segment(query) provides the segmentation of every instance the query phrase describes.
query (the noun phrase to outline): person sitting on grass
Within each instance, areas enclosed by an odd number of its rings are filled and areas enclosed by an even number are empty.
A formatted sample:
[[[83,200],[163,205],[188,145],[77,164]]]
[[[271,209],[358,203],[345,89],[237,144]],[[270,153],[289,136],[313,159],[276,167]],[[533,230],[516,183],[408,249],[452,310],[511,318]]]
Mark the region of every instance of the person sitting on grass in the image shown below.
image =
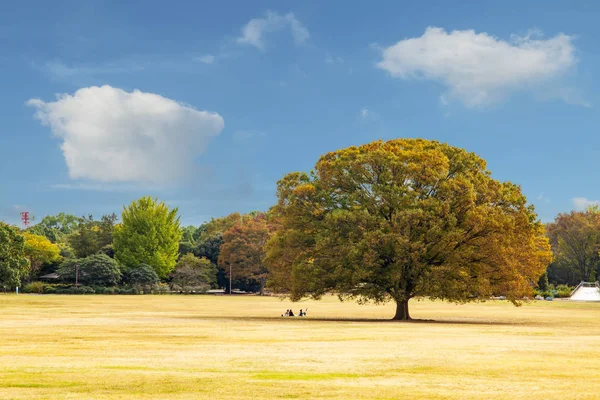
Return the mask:
[[[295,316],[292,310],[290,308],[288,316],[292,317]]]
[[[289,308],[288,310],[287,308],[285,313],[280,316],[285,317],[283,316],[287,317],[289,314]]]

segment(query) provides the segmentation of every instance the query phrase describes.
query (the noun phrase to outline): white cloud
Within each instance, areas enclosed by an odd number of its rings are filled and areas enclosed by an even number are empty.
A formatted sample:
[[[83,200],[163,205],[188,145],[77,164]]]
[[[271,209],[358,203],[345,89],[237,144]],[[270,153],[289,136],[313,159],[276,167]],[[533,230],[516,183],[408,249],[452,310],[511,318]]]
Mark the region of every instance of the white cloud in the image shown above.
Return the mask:
[[[72,179],[85,179],[102,182],[125,182],[166,183],[183,178],[192,171],[196,157],[203,152],[212,137],[220,134],[224,126],[223,118],[219,114],[202,111],[156,94],[137,91],[129,92],[109,86],[95,87],[78,89],[73,95],[67,94],[58,95],[55,102],[45,102],[39,99],[30,99],[27,104],[36,108],[36,118],[51,129],[54,135],[62,140],[61,148]]]
[[[237,39],[237,43],[250,45],[254,46],[260,50],[265,50],[265,45],[264,38],[265,34],[274,32],[289,28],[296,44],[303,44],[310,36],[308,31],[300,21],[298,21],[293,13],[282,15],[272,11],[267,11],[265,18],[256,18],[249,21],[242,29],[242,35]]]
[[[205,55],[200,57],[198,57],[198,61],[199,61],[206,64],[213,64],[215,60],[216,59],[214,55],[208,54]]]
[[[422,36],[402,40],[389,47],[382,49],[382,60],[376,65],[395,77],[403,79],[427,79],[439,82],[448,88],[448,92],[442,97],[446,100],[452,98],[460,100],[468,107],[480,107],[489,105],[501,100],[514,91],[529,89],[539,90],[543,85],[556,84],[556,80],[576,64],[575,49],[572,43],[573,37],[561,33],[552,38],[546,39],[534,38],[539,32],[530,32],[527,36],[521,37],[513,35],[509,41],[500,40],[486,33],[477,33],[473,30],[455,31],[448,33],[443,28],[429,27]],[[562,96],[564,100],[573,103],[574,101]]]
[[[584,197],[574,197],[576,198],[572,198],[572,202],[575,209],[575,210],[580,211],[584,211],[589,207],[595,205],[600,205],[600,201],[598,200],[590,200]]]
[[[371,113],[372,112],[365,108],[362,108],[360,111],[361,118],[366,119]]]

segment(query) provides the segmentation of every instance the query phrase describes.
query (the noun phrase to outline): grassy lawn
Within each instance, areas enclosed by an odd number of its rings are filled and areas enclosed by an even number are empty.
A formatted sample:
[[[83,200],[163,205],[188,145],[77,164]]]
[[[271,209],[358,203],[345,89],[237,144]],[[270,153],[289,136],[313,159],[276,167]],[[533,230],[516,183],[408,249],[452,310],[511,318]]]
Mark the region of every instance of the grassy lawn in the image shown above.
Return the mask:
[[[600,399],[600,305],[563,302],[536,302],[518,308],[501,301],[458,306],[439,302],[411,301],[412,317],[434,321],[414,323],[397,323],[384,320],[393,316],[394,306],[361,306],[351,303],[339,303],[335,298],[292,304],[275,298],[191,296],[71,296],[0,295],[0,399],[274,399],[278,398],[339,399],[511,399],[520,398],[543,399]],[[305,319],[278,317],[288,307],[309,309]]]

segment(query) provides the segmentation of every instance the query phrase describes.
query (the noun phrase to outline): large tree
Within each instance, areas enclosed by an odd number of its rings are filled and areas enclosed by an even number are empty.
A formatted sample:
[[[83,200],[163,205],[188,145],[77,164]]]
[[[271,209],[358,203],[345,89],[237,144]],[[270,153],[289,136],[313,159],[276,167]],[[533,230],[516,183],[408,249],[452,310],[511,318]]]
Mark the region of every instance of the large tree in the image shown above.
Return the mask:
[[[230,269],[237,279],[243,279],[247,281],[255,281],[259,283],[259,291],[262,296],[263,294],[268,272],[264,263],[265,253],[265,245],[270,235],[270,228],[265,214],[260,214],[248,220],[242,221],[234,225],[223,234],[223,243],[220,250],[220,255],[218,260],[219,264],[225,271],[228,275]]]
[[[29,269],[29,262],[25,255],[25,238],[20,233],[18,228],[13,226],[8,225],[0,221],[0,285],[11,288],[11,287],[20,286],[23,279],[27,276]]]
[[[518,186],[493,180],[485,162],[475,154],[442,143],[420,139],[398,139],[385,142],[379,141],[326,154],[320,158],[312,174],[290,173],[278,182],[278,202],[272,211],[280,227],[267,244],[267,260],[274,288],[286,291],[293,301],[308,296],[315,298],[332,291],[345,298],[379,302],[394,300],[397,306],[394,319],[409,320],[408,302],[411,298],[422,296],[459,302],[483,299],[493,295],[503,295],[517,305],[521,298],[532,295],[532,288],[544,272],[552,256],[542,225]]]
[[[179,245],[182,235],[177,208],[171,210],[164,202],[160,202],[150,197],[143,197],[123,209],[122,216],[122,223],[116,226],[113,236],[114,242],[115,258],[125,266],[129,268],[134,268],[143,263],[150,265],[154,268],[159,277],[164,278],[171,272],[177,262]]]
[[[549,274],[552,281],[562,280],[562,283],[575,284],[582,280],[590,282],[595,281],[600,264],[600,213],[595,207],[582,212],[561,213],[556,217],[554,222],[547,225],[547,231],[555,258],[553,263],[549,270]]]
[[[56,263],[61,261],[60,249],[58,245],[50,241],[47,237],[31,233],[26,231],[23,235],[25,239],[25,254],[30,263],[30,280],[35,278],[40,271],[42,266],[47,263]]]

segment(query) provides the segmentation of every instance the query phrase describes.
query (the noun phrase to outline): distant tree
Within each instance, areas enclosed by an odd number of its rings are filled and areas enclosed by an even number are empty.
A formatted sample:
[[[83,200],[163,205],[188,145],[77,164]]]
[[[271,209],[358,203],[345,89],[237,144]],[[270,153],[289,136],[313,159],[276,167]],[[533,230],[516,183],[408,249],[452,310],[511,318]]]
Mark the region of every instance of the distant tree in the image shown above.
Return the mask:
[[[182,241],[180,242],[179,243],[179,248],[178,252],[180,257],[186,254],[194,253],[195,247],[195,245],[191,242],[186,241]]]
[[[215,265],[205,258],[198,258],[191,254],[184,255],[178,262],[172,275],[174,285],[194,287],[205,285],[209,288],[216,286],[216,277],[217,269]]]
[[[398,139],[385,142],[379,141],[357,147],[351,147],[323,155],[312,173],[290,173],[278,182],[278,202],[272,211],[279,228],[267,244],[267,261],[273,287],[286,292],[294,300],[309,296],[315,298],[332,291],[344,298],[381,302],[392,299],[396,304],[395,320],[410,319],[408,303],[411,298],[421,296],[463,303],[500,293],[517,305],[524,296],[531,296],[532,289],[550,261],[551,253],[542,226],[517,185],[493,180],[484,161],[475,154],[442,143],[420,139]]]
[[[538,282],[538,286],[539,290],[544,291],[548,290],[549,288],[549,283],[548,274],[547,272],[543,272],[545,273],[539,278]]]
[[[112,286],[118,284],[121,279],[122,275],[119,264],[113,259],[103,254],[97,254],[81,259],[70,259],[63,262],[57,271],[62,280],[69,282],[75,282],[77,269],[79,274],[77,279],[80,284],[87,285]]]
[[[248,281],[256,280],[259,284],[259,291],[262,296],[267,278],[268,271],[264,263],[265,253],[264,247],[270,235],[270,231],[265,214],[260,214],[249,220],[234,225],[223,234],[223,243],[221,247],[219,259],[219,266],[224,269],[227,275],[231,267],[236,278],[241,278]]]
[[[136,267],[130,270],[128,274],[128,279],[130,284],[135,285],[140,285],[142,286],[147,285],[157,284],[160,280],[154,269],[150,266],[146,264],[141,264]]]
[[[78,219],[77,229],[69,235],[68,240],[77,257],[82,258],[98,253],[105,246],[112,244],[114,227],[117,219],[116,214],[111,214],[102,216],[100,221],[95,221],[91,215],[84,217]]]
[[[257,212],[253,212],[249,214],[242,214],[235,212],[224,217],[218,218],[212,218],[211,221],[207,222],[203,224],[198,228],[199,236],[199,240],[201,240],[205,237],[210,236],[217,234],[222,234],[236,224],[253,218],[253,217]]]
[[[61,260],[60,250],[59,246],[53,243],[47,238],[45,236],[33,234],[27,231],[22,234],[25,239],[25,254],[29,261],[30,265],[30,279],[35,278],[39,272],[43,264],[50,263],[55,263]]]
[[[220,248],[223,243],[222,233],[213,233],[215,234],[201,236],[196,244],[194,251],[194,255],[198,257],[204,257],[210,260],[214,265],[218,264],[218,260],[220,252]]]
[[[11,226],[0,221],[0,285],[10,288],[18,286],[21,286],[22,280],[28,275],[30,266],[25,254],[25,239],[17,227]]]
[[[197,241],[199,237],[200,233],[199,229],[197,227],[193,226],[187,226],[183,228],[182,229],[182,242],[188,242],[193,243]]]
[[[152,266],[159,277],[164,278],[172,271],[177,261],[179,245],[182,235],[179,219],[177,215],[178,209],[170,209],[164,202],[160,202],[150,197],[143,197],[124,208],[122,215],[122,223],[116,226],[113,236],[114,242],[115,258],[129,269],[144,263]]]
[[[575,284],[582,280],[587,281],[595,281],[600,264],[600,213],[591,208],[583,212],[560,213],[553,223],[547,224],[546,228],[554,256],[554,261],[549,270],[550,279],[569,280],[566,282],[555,282],[562,283]]]
[[[34,225],[27,230],[31,233],[44,236],[54,243],[63,242],[66,238],[66,236],[73,232],[77,228],[78,222],[78,218],[74,215],[63,213],[62,212],[54,216],[49,215],[43,218],[38,224]]]

